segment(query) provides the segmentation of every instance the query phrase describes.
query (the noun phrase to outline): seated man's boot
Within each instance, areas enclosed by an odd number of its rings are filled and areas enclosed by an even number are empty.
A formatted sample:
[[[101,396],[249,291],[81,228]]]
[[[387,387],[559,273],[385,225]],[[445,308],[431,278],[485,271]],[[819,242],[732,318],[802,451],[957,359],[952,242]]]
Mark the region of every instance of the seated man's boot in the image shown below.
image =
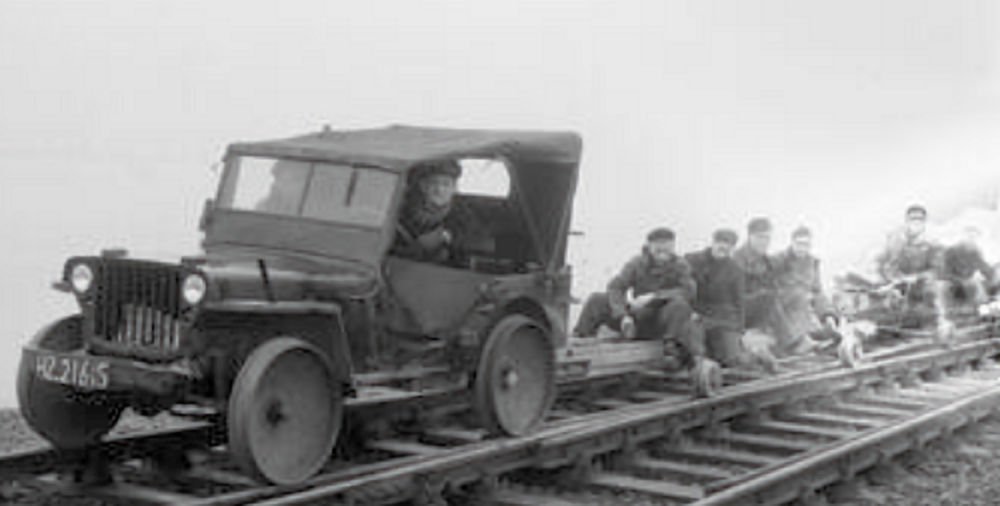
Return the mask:
[[[863,352],[861,342],[857,333],[853,332],[847,332],[842,334],[840,342],[837,348],[837,352],[838,358],[843,365],[852,369],[857,367],[863,357]]]
[[[941,318],[938,321],[934,330],[933,339],[935,343],[949,347],[953,346],[956,336],[957,330],[954,322],[946,318]]]
[[[745,333],[741,340],[747,357],[748,362],[758,365],[767,372],[772,375],[778,372],[777,360],[772,351],[773,339],[765,333],[759,330],[751,329]]]
[[[721,368],[718,363],[713,360],[702,357],[698,357],[694,359],[694,366],[691,368],[690,373],[695,397],[702,398],[714,396],[718,389],[722,388],[722,373]]]
[[[637,336],[637,326],[634,320],[626,318],[622,321],[621,326],[621,332],[622,336],[626,339],[635,339]]]

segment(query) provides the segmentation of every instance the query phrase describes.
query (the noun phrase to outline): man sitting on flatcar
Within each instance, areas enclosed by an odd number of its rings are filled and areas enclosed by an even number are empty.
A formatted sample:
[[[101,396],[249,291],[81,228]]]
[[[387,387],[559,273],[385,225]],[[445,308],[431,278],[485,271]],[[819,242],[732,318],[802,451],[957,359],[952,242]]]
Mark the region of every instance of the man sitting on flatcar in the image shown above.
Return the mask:
[[[889,234],[884,250],[876,259],[878,271],[889,289],[898,290],[903,296],[906,303],[903,325],[907,327],[922,327],[940,318],[943,309],[941,300],[936,295],[935,280],[941,268],[942,254],[941,246],[928,238],[926,233],[927,209],[919,205],[911,205],[905,212],[905,226]]]
[[[691,302],[695,294],[696,285],[687,262],[675,253],[675,233],[667,228],[657,228],[648,233],[641,253],[630,260],[607,285],[607,292],[592,293],[585,304],[573,333],[578,336],[594,335],[602,324],[621,331],[625,337],[663,338],[667,355],[673,355],[691,372],[696,395],[711,395],[712,376],[718,374],[718,364],[705,356],[704,335],[692,331],[692,313]]]
[[[975,307],[990,300],[988,293],[995,282],[995,270],[984,258],[978,243],[979,229],[974,227],[967,227],[964,232],[964,237],[956,244],[946,248],[942,254],[939,274],[938,295],[945,310],[952,310],[961,305]]]
[[[744,328],[744,307],[743,300],[744,284],[743,273],[731,257],[738,240],[738,233],[729,229],[720,229],[713,232],[711,245],[705,249],[689,253],[685,257],[692,269],[692,273],[697,285],[697,293],[693,303],[695,324],[693,331],[703,333],[708,357],[730,367],[744,365],[750,362],[741,340]]]
[[[811,230],[803,225],[793,230],[789,247],[775,255],[772,260],[776,273],[776,282],[780,299],[787,318],[789,333],[827,343],[839,343],[841,338],[836,329],[839,324],[839,316],[835,308],[823,291],[820,273],[820,260],[811,253],[813,236]]]

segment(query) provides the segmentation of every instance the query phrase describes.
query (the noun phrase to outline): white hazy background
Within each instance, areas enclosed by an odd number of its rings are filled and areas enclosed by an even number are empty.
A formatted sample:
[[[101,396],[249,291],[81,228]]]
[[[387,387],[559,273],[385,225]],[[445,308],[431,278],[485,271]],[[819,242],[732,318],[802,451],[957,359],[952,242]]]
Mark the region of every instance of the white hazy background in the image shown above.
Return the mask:
[[[43,324],[75,309],[70,296],[49,289],[67,256],[123,245],[136,255],[175,259],[198,250],[197,218],[218,177],[212,169],[227,142],[294,135],[328,124],[338,128],[404,123],[465,127],[572,129],[584,135],[585,150],[573,227],[586,235],[571,239],[578,297],[599,286],[640,244],[645,230],[661,223],[676,228],[682,251],[703,246],[714,227],[724,225],[743,231],[749,217],[768,214],[777,224],[776,247],[798,223],[811,225],[827,274],[858,264],[912,201],[927,203],[934,218],[952,218],[964,203],[989,201],[1000,156],[1000,4],[989,0],[577,1],[408,1],[328,2],[80,1],[8,0],[0,3],[0,406],[15,404],[14,381],[20,346]]]

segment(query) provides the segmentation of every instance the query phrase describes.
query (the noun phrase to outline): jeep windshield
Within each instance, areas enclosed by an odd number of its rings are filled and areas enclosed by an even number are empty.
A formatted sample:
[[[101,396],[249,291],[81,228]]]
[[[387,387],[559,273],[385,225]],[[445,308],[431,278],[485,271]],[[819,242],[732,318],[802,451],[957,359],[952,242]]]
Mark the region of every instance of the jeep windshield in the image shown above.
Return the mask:
[[[299,217],[366,227],[381,227],[387,216],[398,178],[398,174],[370,167],[357,167],[320,162],[250,156],[239,156],[231,159],[219,197],[218,207],[272,215]]]

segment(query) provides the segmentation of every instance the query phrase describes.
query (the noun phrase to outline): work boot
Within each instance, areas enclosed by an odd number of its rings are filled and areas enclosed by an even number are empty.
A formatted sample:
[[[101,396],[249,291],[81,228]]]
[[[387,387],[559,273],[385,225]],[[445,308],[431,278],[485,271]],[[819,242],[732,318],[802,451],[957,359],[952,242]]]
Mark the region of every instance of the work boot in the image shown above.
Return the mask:
[[[745,333],[741,340],[745,351],[748,356],[749,362],[759,365],[763,369],[770,374],[776,374],[778,370],[777,360],[772,351],[773,342],[773,338],[761,331],[756,329],[751,329]]]
[[[714,396],[717,390],[722,387],[722,372],[718,363],[711,359],[702,357],[694,358],[695,362],[690,372],[695,397],[702,398]]]
[[[637,326],[633,318],[627,318],[622,321],[621,326],[621,330],[622,336],[626,339],[636,339],[636,328]]]
[[[953,321],[946,318],[942,318],[938,320],[933,337],[935,343],[950,347],[954,345],[954,340],[956,336],[956,327]]]
[[[847,367],[852,368],[856,368],[862,358],[862,348],[860,340],[855,332],[848,332],[843,334],[837,349],[838,357],[841,363]]]

